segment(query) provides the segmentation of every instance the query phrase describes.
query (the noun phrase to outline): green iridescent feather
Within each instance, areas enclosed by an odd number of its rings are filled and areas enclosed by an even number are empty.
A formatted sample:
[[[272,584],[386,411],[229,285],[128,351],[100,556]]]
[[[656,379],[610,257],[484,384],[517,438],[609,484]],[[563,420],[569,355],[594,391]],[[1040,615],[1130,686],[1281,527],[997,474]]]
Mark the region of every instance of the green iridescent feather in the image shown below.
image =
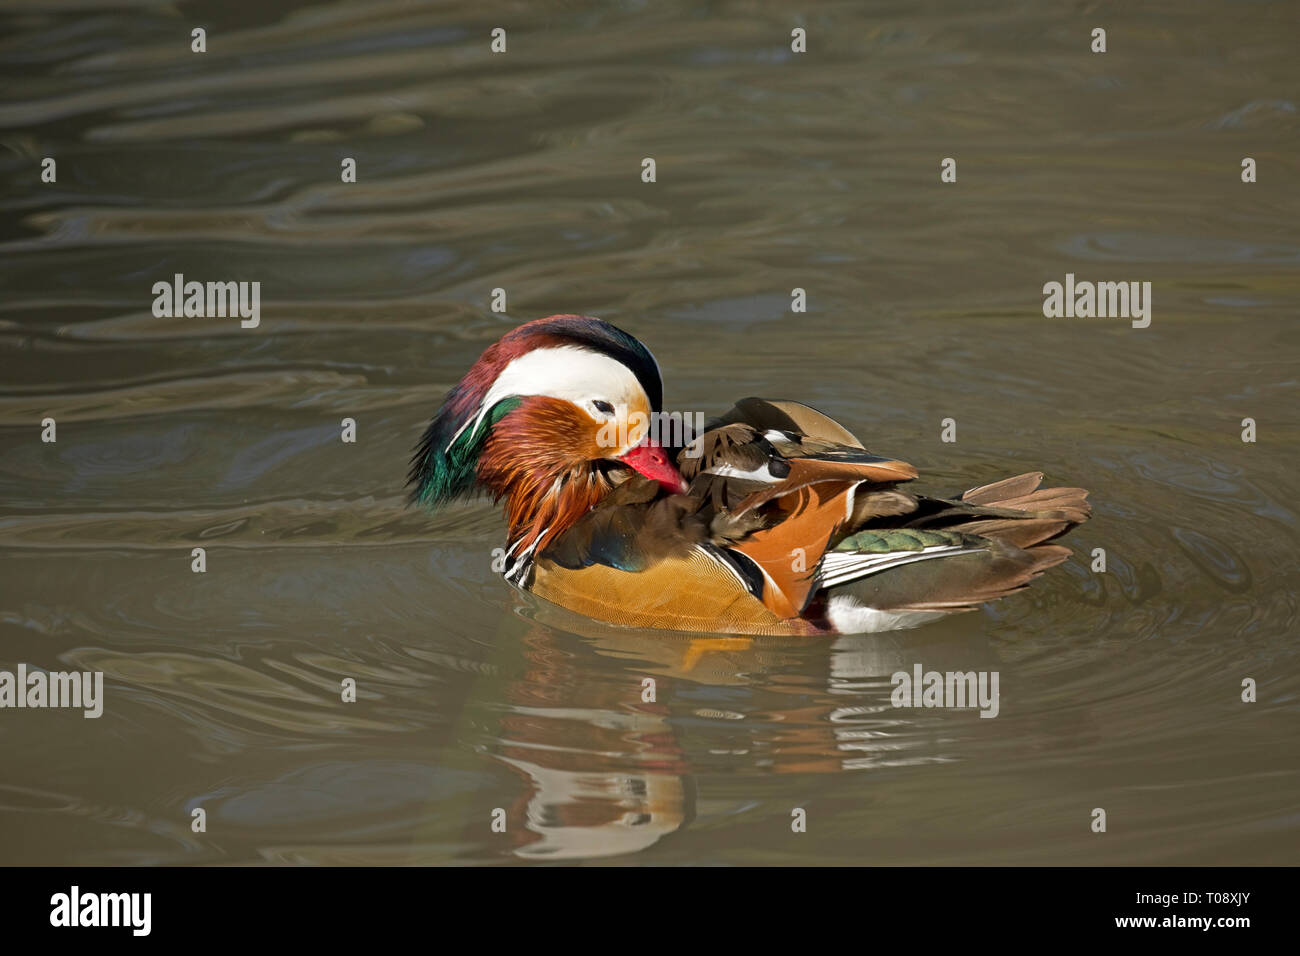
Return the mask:
[[[497,402],[479,424],[468,426],[448,447],[448,442],[461,424],[449,415],[439,414],[429,426],[412,460],[410,482],[414,487],[411,500],[435,509],[474,490],[478,461],[487,438],[497,423],[508,414],[518,408],[522,401],[520,397],[510,397]]]

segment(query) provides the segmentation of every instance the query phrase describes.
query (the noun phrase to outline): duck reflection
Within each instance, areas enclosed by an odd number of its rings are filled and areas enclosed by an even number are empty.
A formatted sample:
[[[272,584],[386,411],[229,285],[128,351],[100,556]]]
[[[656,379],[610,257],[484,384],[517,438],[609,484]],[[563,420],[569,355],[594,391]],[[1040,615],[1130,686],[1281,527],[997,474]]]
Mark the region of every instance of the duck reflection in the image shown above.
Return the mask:
[[[696,636],[615,629],[536,609],[523,637],[506,643],[523,656],[502,689],[504,707],[491,755],[521,777],[524,791],[507,811],[507,835],[513,856],[529,859],[577,859],[621,856],[647,850],[690,824],[697,812],[697,782],[738,775],[825,774],[958,758],[961,736],[933,713],[893,708],[890,676],[922,659],[928,668],[996,669],[994,652],[968,629],[948,629],[945,635],[907,634],[839,636],[821,641],[797,638]]]

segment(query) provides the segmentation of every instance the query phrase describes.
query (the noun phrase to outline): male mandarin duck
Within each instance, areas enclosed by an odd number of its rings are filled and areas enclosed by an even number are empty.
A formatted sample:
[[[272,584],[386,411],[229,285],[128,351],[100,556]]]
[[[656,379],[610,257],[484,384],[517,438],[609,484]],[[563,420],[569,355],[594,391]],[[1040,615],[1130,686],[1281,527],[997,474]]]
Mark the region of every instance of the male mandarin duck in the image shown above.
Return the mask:
[[[508,531],[504,575],[512,585],[582,615],[618,625],[715,633],[804,635],[869,632],[911,626],[1005,596],[1067,558],[1069,549],[1046,543],[1088,518],[1087,492],[1077,488],[1040,489],[1041,473],[1028,473],[972,489],[957,497],[927,497],[906,487],[919,473],[906,462],[870,454],[853,434],[822,413],[796,402],[745,398],[697,434],[661,444],[647,436],[663,401],[661,371],[649,350],[633,336],[597,318],[560,314],[523,324],[489,347],[448,395],[423,436],[411,462],[412,501],[436,507],[483,489],[505,504]]]

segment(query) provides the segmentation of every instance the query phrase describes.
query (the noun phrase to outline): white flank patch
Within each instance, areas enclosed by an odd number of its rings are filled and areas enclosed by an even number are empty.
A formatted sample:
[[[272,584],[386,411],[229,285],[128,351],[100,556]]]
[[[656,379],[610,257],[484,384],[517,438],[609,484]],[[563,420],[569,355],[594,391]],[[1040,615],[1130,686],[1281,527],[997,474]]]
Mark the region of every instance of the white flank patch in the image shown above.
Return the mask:
[[[827,618],[840,634],[871,633],[892,630],[910,628],[944,616],[948,612],[933,610],[906,610],[892,611],[873,608],[863,605],[850,595],[836,595],[831,597],[827,607]]]
[[[447,445],[448,450],[471,424],[475,433],[489,411],[500,400],[511,397],[544,396],[570,401],[597,421],[611,420],[616,416],[599,413],[589,403],[602,399],[616,407],[649,406],[648,398],[633,372],[619,361],[601,353],[577,346],[557,346],[537,349],[519,356],[506,365],[487,392],[475,416],[459,429]]]

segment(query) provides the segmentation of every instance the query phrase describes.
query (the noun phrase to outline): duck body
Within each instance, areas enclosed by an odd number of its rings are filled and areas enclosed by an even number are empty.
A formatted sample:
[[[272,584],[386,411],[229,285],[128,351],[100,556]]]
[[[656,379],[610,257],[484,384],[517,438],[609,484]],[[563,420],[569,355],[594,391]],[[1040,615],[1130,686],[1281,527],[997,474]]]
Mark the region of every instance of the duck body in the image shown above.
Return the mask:
[[[872,454],[843,426],[809,406],[787,400],[744,399],[696,433],[681,433],[662,443],[648,438],[662,402],[662,384],[654,357],[636,338],[598,319],[554,315],[516,328],[488,350],[448,396],[412,458],[413,500],[435,506],[482,489],[504,503],[509,527],[504,575],[512,585],[580,614],[611,624],[705,633],[803,635],[870,632],[913,626],[1009,595],[1070,555],[1069,549],[1049,542],[1088,518],[1087,492],[1077,488],[1041,489],[1041,473],[1023,474],[948,497],[924,496],[911,490],[918,471],[904,461]]]

